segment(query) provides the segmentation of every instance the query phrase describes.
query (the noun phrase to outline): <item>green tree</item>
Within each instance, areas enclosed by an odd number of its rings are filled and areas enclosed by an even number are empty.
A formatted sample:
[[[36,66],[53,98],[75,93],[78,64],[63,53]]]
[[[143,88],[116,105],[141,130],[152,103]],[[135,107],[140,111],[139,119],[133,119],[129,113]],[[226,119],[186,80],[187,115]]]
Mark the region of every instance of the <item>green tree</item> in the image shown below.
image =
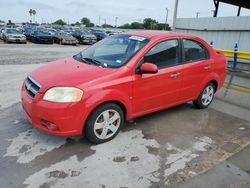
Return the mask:
[[[90,19],[86,17],[84,17],[81,19],[81,23],[85,25],[90,24]]]
[[[117,28],[127,29],[131,29],[131,25],[128,23],[125,24],[120,26]]]
[[[79,26],[81,25],[81,23],[77,21],[74,25]]]
[[[35,21],[36,9],[35,11],[33,8],[32,12],[34,20],[35,23]]]
[[[0,19],[0,23],[5,23],[5,21],[1,20]]]
[[[157,25],[157,29],[160,30],[165,30],[165,23],[158,23]],[[171,30],[170,26],[169,25],[168,23],[166,26],[166,30]]]
[[[108,24],[103,24],[102,27],[105,28],[113,28],[113,26]]]
[[[10,26],[16,25],[10,20],[9,19],[7,25]]]
[[[91,22],[85,25],[87,27],[94,27],[95,26],[94,23]]]
[[[131,29],[143,29],[143,24],[138,22],[132,22],[130,26]]]
[[[62,19],[60,19],[56,21],[52,24],[59,25],[66,25],[66,21],[65,23]]]
[[[31,9],[29,10],[30,18],[30,22],[32,22],[32,18],[33,10]]]
[[[145,18],[143,21],[144,30],[145,29],[157,29],[157,24],[159,23],[155,20],[151,18]]]

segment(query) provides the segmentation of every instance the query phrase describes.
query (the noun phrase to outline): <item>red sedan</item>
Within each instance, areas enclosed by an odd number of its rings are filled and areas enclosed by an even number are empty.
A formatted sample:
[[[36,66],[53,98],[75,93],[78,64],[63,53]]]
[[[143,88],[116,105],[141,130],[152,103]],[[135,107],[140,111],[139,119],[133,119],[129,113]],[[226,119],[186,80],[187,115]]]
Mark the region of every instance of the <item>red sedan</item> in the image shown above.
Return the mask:
[[[144,31],[142,32],[131,32],[110,36],[72,57],[50,63],[32,72],[26,79],[22,87],[22,105],[29,121],[38,128],[55,135],[80,135],[84,132],[89,142],[100,143],[108,141],[116,136],[124,123],[124,121],[193,100],[194,105],[199,108],[207,108],[212,101],[215,92],[222,87],[226,76],[226,66],[227,62],[223,54],[217,52],[204,41],[198,37],[176,33]]]

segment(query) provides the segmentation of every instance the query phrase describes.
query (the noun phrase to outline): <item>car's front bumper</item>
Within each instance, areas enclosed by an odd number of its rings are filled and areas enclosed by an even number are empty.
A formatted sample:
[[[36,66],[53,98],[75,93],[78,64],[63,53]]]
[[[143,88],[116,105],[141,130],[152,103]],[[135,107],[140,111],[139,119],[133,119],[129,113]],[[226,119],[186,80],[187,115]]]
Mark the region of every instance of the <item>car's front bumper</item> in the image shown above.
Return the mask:
[[[63,44],[75,45],[78,44],[78,41],[72,40],[63,40],[62,43]]]
[[[27,118],[31,124],[40,129],[48,133],[55,135],[65,136],[74,135],[81,135],[82,133],[83,125],[85,120],[83,103],[79,102],[80,103],[55,103],[42,100],[43,95],[39,93],[36,95],[34,99],[27,95],[26,91],[22,86],[21,95],[21,100],[23,108]],[[48,122],[56,127],[56,129],[49,129],[45,124],[45,122]]]
[[[26,38],[6,38],[6,41],[9,42],[21,43],[25,43],[26,42]]]
[[[81,43],[92,44],[96,43],[98,41],[95,39],[81,39]]]
[[[35,38],[35,41],[39,43],[45,43],[46,44],[53,43],[53,39],[51,38]]]

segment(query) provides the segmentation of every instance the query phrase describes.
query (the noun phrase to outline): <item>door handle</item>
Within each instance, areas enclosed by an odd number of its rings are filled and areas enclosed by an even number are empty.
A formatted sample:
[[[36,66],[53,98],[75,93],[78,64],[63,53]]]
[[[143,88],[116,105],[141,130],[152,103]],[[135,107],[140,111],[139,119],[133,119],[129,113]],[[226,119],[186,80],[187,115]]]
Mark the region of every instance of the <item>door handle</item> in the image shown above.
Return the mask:
[[[181,75],[180,74],[180,73],[173,73],[175,74],[171,74],[170,77],[172,78],[176,78]]]
[[[204,67],[205,70],[208,70],[212,67],[209,65],[205,66]]]

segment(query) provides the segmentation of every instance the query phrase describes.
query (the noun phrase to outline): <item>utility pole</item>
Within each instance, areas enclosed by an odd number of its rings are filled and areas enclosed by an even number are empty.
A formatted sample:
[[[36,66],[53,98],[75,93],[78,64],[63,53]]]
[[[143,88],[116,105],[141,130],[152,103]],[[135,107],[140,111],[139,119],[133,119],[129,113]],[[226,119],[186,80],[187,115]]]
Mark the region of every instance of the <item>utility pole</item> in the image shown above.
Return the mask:
[[[99,27],[101,24],[101,16],[99,16]]]
[[[173,19],[173,23],[172,30],[175,31],[176,27],[176,20],[177,16],[178,4],[178,0],[175,0],[175,5]]]
[[[118,17],[115,17],[115,27],[117,27],[117,23]]]
[[[167,26],[168,14],[169,10],[170,9],[166,8],[166,12],[167,10],[166,15],[165,28],[165,30],[167,30]]]
[[[198,18],[200,13],[201,12],[196,12],[196,18]]]

